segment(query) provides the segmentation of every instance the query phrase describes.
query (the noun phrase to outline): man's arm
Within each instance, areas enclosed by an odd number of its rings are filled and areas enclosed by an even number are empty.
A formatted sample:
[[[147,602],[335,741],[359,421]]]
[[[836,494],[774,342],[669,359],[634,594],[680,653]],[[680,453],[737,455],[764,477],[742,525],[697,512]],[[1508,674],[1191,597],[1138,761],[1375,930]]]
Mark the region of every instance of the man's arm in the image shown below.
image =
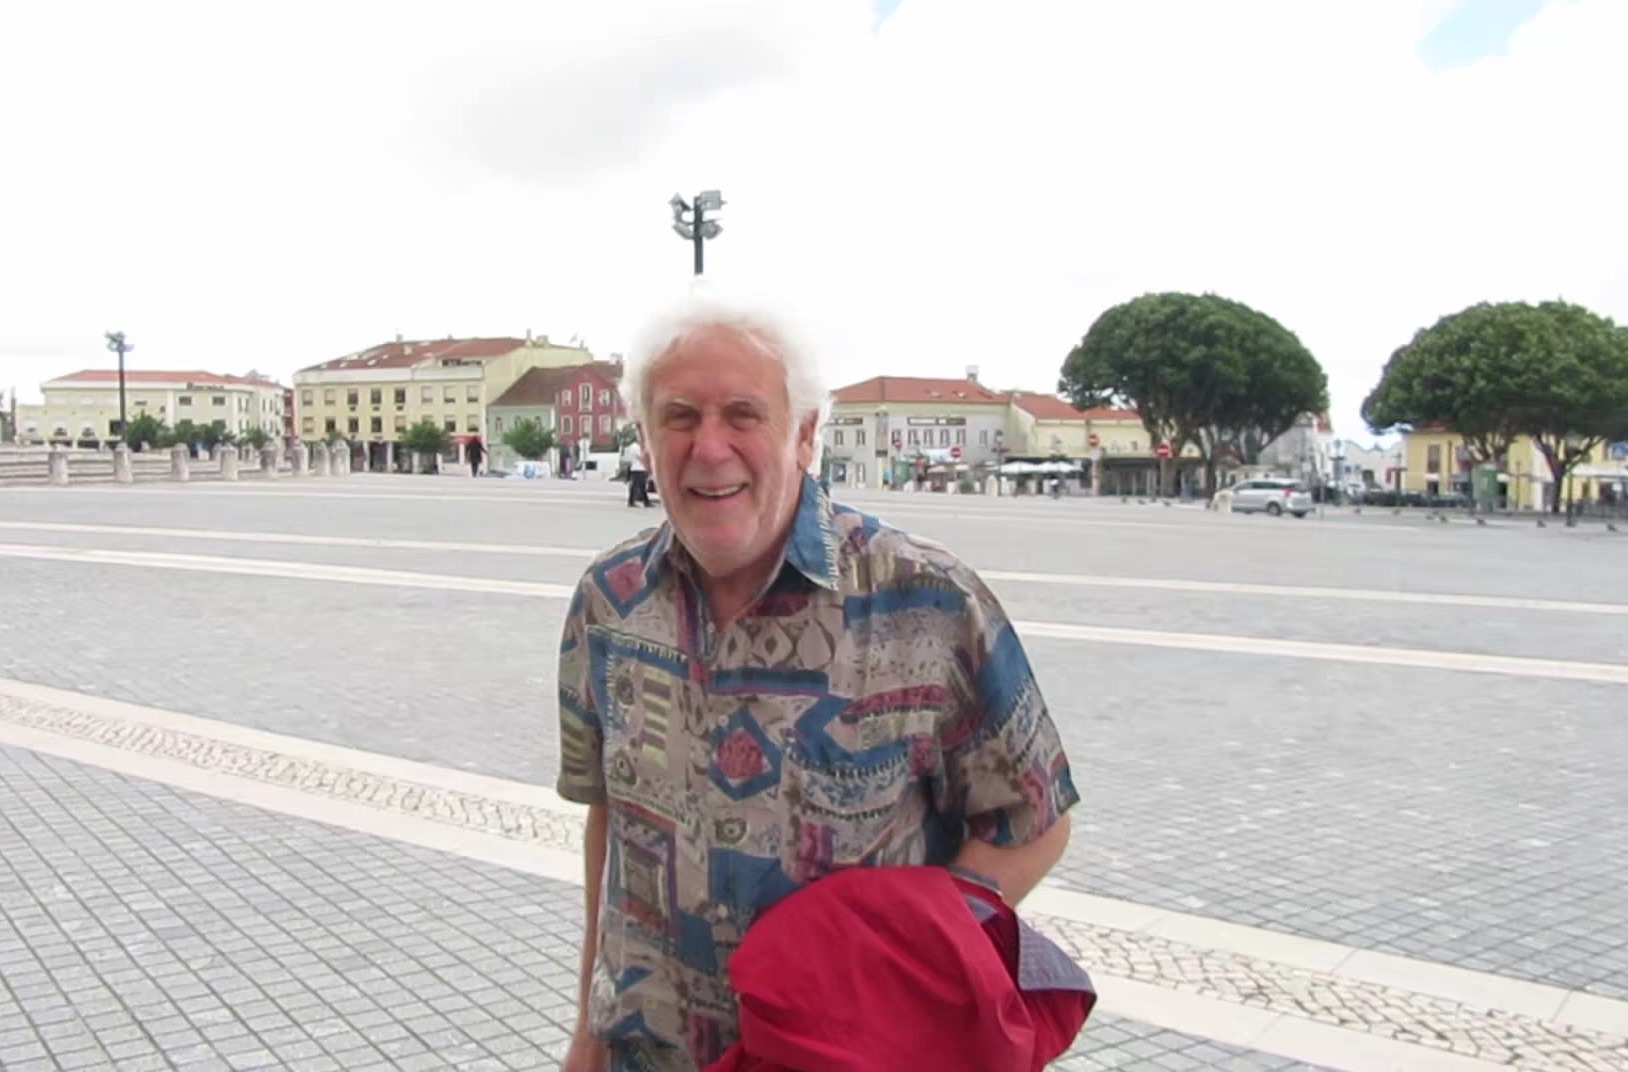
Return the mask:
[[[1035,839],[1025,844],[1009,847],[999,847],[977,839],[967,840],[954,862],[954,866],[992,878],[998,883],[1004,900],[1014,907],[1030,893],[1060,860],[1068,844],[1071,832],[1070,817],[1065,813]]]
[[[585,878],[585,917],[579,976],[579,1009],[576,1027],[577,1035],[584,1035],[588,1032],[590,995],[597,949],[598,927],[604,868],[607,851],[608,810],[605,804],[589,805],[584,832]]]

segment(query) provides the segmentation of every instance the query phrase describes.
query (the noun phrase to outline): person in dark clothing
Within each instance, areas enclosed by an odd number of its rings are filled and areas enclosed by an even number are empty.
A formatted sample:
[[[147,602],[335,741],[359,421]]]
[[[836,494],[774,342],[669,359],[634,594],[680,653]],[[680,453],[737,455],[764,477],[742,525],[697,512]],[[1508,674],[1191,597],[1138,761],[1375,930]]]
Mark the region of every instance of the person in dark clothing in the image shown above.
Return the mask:
[[[469,441],[466,450],[471,469],[471,477],[478,477],[482,461],[485,455],[485,449],[481,441],[477,438]]]

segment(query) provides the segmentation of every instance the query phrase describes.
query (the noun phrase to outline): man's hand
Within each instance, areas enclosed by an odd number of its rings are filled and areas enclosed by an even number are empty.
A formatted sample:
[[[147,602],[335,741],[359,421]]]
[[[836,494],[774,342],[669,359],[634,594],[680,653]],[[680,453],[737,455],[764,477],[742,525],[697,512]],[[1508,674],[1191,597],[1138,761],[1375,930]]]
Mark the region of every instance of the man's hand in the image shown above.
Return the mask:
[[[607,1045],[595,1037],[584,1027],[579,1027],[561,1066],[561,1072],[607,1072],[609,1065],[609,1050]]]
[[[1069,815],[1065,813],[1044,833],[1032,842],[1019,847],[998,848],[982,841],[967,841],[953,864],[994,879],[998,882],[1005,902],[1014,907],[1033,890],[1063,855],[1069,841],[1071,825]]]

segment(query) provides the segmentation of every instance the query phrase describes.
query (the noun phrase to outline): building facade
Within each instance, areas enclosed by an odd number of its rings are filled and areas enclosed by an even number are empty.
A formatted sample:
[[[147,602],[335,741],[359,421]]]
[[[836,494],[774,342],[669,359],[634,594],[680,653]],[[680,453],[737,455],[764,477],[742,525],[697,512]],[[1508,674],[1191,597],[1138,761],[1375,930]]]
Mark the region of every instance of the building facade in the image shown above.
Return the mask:
[[[452,435],[460,461],[464,443],[476,435],[488,439],[484,409],[531,368],[587,364],[592,357],[584,347],[555,345],[546,338],[530,336],[419,341],[397,340],[303,369],[294,375],[299,439],[306,441],[343,439],[353,444],[366,468],[393,468],[397,461],[395,447],[407,429],[427,419]]]
[[[255,428],[275,438],[284,428],[284,386],[255,373],[240,376],[194,371],[125,370],[126,412],[130,420],[149,414],[172,428],[185,419],[203,427],[220,420],[227,432],[239,437]],[[19,442],[72,444],[91,448],[108,445],[119,438],[119,377],[117,371],[83,370],[41,384],[42,403],[18,424]]]
[[[1497,508],[1519,510],[1543,510],[1556,501],[1563,503],[1621,502],[1628,491],[1628,443],[1600,443],[1570,472],[1564,486],[1558,486],[1545,456],[1531,437],[1517,437],[1500,463],[1485,469],[1479,477],[1489,495],[1475,496],[1478,474],[1472,452],[1461,435],[1443,427],[1410,430],[1393,452],[1394,460],[1386,486],[1394,489],[1399,481],[1405,493],[1433,498],[1448,497],[1489,501]]]
[[[963,379],[879,376],[839,388],[833,394],[830,416],[822,433],[821,471],[832,483],[875,488],[896,486],[933,467],[974,467],[996,464],[1004,451],[1009,430],[1009,400],[1006,393],[982,386],[977,380],[975,368]]]
[[[504,432],[524,420],[535,420],[554,431],[559,445],[548,460],[556,472],[566,456],[579,466],[588,454],[614,452],[617,433],[627,422],[618,387],[623,369],[615,362],[589,362],[584,364],[554,368],[534,368],[527,371],[488,407],[490,468],[507,469],[520,459],[503,441]]]

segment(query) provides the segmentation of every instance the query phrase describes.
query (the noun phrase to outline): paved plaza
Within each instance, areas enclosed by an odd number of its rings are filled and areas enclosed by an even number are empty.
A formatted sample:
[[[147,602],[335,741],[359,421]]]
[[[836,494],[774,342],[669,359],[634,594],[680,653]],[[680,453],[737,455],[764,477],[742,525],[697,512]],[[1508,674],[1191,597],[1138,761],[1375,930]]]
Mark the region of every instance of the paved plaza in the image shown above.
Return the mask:
[[[555,797],[554,653],[569,592],[592,552],[661,517],[620,504],[621,485],[356,475],[341,482],[0,490],[0,1069],[515,1069],[556,1067],[572,1018],[580,908],[580,811]],[[1068,749],[1082,797],[1069,856],[1023,910],[1091,970],[1103,1001],[1062,1069],[1628,1069],[1628,534],[1343,511],[1301,520],[1232,516],[1154,503],[858,493],[850,502],[947,545],[983,571],[1018,625]]]

